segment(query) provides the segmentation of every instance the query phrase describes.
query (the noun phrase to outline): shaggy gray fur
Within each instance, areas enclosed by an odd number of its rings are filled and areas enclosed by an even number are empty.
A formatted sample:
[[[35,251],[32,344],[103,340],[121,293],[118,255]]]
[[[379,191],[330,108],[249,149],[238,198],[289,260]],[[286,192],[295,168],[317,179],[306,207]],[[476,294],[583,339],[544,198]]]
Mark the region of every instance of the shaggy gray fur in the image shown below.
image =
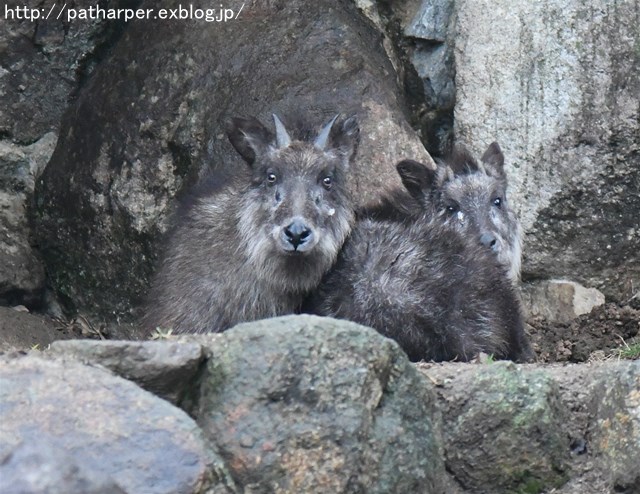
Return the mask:
[[[201,189],[179,218],[174,232],[168,240],[165,257],[152,285],[143,322],[146,328],[172,329],[174,333],[222,332],[237,323],[296,312],[306,294],[318,285],[323,275],[332,266],[353,222],[352,204],[346,193],[346,177],[357,146],[359,129],[354,117],[335,123],[335,118],[322,130],[315,141],[303,141],[290,138],[283,124],[274,116],[278,138],[255,119],[233,118],[227,130],[231,143],[250,166],[250,175],[248,179]]]
[[[317,314],[346,319],[370,326],[399,343],[412,360],[469,360],[481,352],[518,361],[529,361],[533,355],[525,334],[518,298],[504,268],[492,253],[475,238],[444,224],[441,217],[433,212],[430,194],[438,179],[437,173],[416,162],[405,161],[398,164],[398,170],[407,191],[424,206],[419,213],[414,209],[411,214],[398,215],[395,200],[403,207],[408,199],[399,192],[394,193],[384,204],[392,210],[385,212],[379,208],[363,212],[341,252],[336,265],[328,274],[310,300],[307,309]]]
[[[507,269],[509,278],[517,286],[520,275],[522,244],[522,230],[516,215],[507,199],[508,182],[504,167],[504,157],[498,144],[494,142],[487,149],[479,162],[462,146],[457,146],[447,160],[439,160],[434,181],[428,184],[429,190],[410,189],[411,196],[404,191],[394,192],[391,197],[385,199],[380,207],[371,210],[368,214],[381,219],[396,219],[401,220],[408,215],[420,214],[425,209],[430,209],[439,217],[443,224],[465,235],[475,236],[477,241],[492,251]]]

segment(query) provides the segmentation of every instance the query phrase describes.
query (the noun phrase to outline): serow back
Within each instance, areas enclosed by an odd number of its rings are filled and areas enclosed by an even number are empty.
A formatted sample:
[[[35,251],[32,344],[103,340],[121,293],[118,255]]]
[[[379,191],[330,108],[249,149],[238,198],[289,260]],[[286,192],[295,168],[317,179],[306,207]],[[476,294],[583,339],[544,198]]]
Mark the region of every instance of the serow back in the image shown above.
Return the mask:
[[[306,306],[309,311],[317,314],[347,319],[373,327],[382,334],[396,340],[412,360],[453,360],[468,361],[482,352],[500,359],[528,361],[534,357],[526,336],[519,301],[505,268],[491,251],[471,236],[443,223],[439,216],[433,214],[431,193],[438,184],[438,172],[413,161],[402,161],[397,167],[406,191],[395,191],[385,202],[386,212],[379,207],[362,212],[334,267],[327,275]],[[422,209],[405,215],[397,214],[411,198]]]

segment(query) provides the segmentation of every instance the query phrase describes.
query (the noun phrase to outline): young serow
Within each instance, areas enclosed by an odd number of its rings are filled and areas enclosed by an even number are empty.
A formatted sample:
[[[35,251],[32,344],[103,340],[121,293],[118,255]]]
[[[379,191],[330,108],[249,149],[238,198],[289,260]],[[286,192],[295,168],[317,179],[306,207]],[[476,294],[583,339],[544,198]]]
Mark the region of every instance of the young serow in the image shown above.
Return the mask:
[[[464,232],[469,226],[478,232],[480,243],[494,252],[500,263],[508,269],[508,275],[514,284],[518,282],[520,274],[522,243],[522,233],[520,224],[507,199],[507,178],[504,168],[504,156],[498,144],[494,142],[486,150],[478,163],[465,148],[458,148],[448,161],[439,165],[440,172],[438,192],[435,198],[439,208],[445,215],[447,224]]]
[[[432,198],[440,186],[438,173],[414,161],[407,160],[399,163],[397,168],[406,189],[405,193],[396,192],[369,214],[364,210],[345,244],[335,267],[330,271],[309,301],[308,310],[318,314],[351,320],[374,328],[384,335],[396,340],[412,360],[453,360],[468,361],[481,352],[516,361],[529,361],[534,357],[525,335],[519,302],[505,268],[491,251],[476,238],[447,225],[432,209]],[[408,204],[409,198],[420,207],[410,214],[398,215],[398,211]]]
[[[231,185],[206,189],[196,195],[191,206],[179,220],[173,235],[169,238],[165,256],[151,288],[143,324],[148,329],[171,329],[175,333],[222,332],[237,323],[296,312],[307,293],[317,286],[332,265],[353,223],[353,207],[346,191],[348,168],[357,148],[359,128],[354,117],[339,121],[336,116],[311,140],[292,139],[280,120],[274,114],[275,136],[256,119],[234,118],[227,129],[230,142],[250,167],[250,178],[242,179],[247,173],[237,173],[241,178]]]
[[[399,219],[415,213],[421,214],[424,209],[432,208],[434,213],[444,225],[465,235],[474,236],[480,244],[491,250],[502,265],[507,268],[509,278],[517,285],[520,274],[522,243],[522,233],[520,224],[507,199],[507,178],[504,168],[504,157],[498,143],[494,142],[486,150],[478,163],[464,146],[457,146],[447,159],[438,161],[433,187],[430,195],[418,199],[423,202],[416,207],[415,200],[404,193],[398,193],[388,199],[378,208],[371,211],[371,215],[380,218]]]

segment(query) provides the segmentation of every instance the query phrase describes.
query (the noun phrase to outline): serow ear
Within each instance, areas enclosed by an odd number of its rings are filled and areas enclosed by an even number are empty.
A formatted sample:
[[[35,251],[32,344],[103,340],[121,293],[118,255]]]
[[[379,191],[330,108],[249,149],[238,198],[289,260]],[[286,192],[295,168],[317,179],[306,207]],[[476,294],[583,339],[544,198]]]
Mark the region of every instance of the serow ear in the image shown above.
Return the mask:
[[[323,151],[335,150],[349,160],[353,157],[357,149],[360,131],[358,122],[356,116],[351,116],[342,121],[335,123],[340,115],[336,115],[327,125],[325,125],[314,142],[314,146]]]
[[[253,164],[258,156],[266,153],[270,147],[274,147],[274,135],[255,118],[245,118],[235,117],[230,120],[226,126],[227,135],[231,143],[236,150],[249,165]]]
[[[435,171],[416,161],[412,160],[402,160],[395,166],[404,186],[413,198],[421,202],[431,191],[435,185],[436,175]]]
[[[504,176],[504,156],[497,142],[493,142],[487,149],[481,158],[481,160],[484,164],[486,169],[491,170],[499,176]]]

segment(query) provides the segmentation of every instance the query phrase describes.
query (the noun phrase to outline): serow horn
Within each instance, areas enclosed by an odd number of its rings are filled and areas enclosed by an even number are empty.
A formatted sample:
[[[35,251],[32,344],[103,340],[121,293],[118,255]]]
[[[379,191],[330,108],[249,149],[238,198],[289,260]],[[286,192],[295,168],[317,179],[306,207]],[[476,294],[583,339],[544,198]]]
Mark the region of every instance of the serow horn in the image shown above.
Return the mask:
[[[283,124],[277,116],[274,113],[273,115],[276,131],[276,142],[277,148],[284,148],[289,146],[291,142],[290,136],[288,134]]]
[[[339,114],[337,114],[321,131],[314,142],[314,146],[320,150],[324,151],[327,145],[329,136],[333,125],[337,118],[338,118]]]

